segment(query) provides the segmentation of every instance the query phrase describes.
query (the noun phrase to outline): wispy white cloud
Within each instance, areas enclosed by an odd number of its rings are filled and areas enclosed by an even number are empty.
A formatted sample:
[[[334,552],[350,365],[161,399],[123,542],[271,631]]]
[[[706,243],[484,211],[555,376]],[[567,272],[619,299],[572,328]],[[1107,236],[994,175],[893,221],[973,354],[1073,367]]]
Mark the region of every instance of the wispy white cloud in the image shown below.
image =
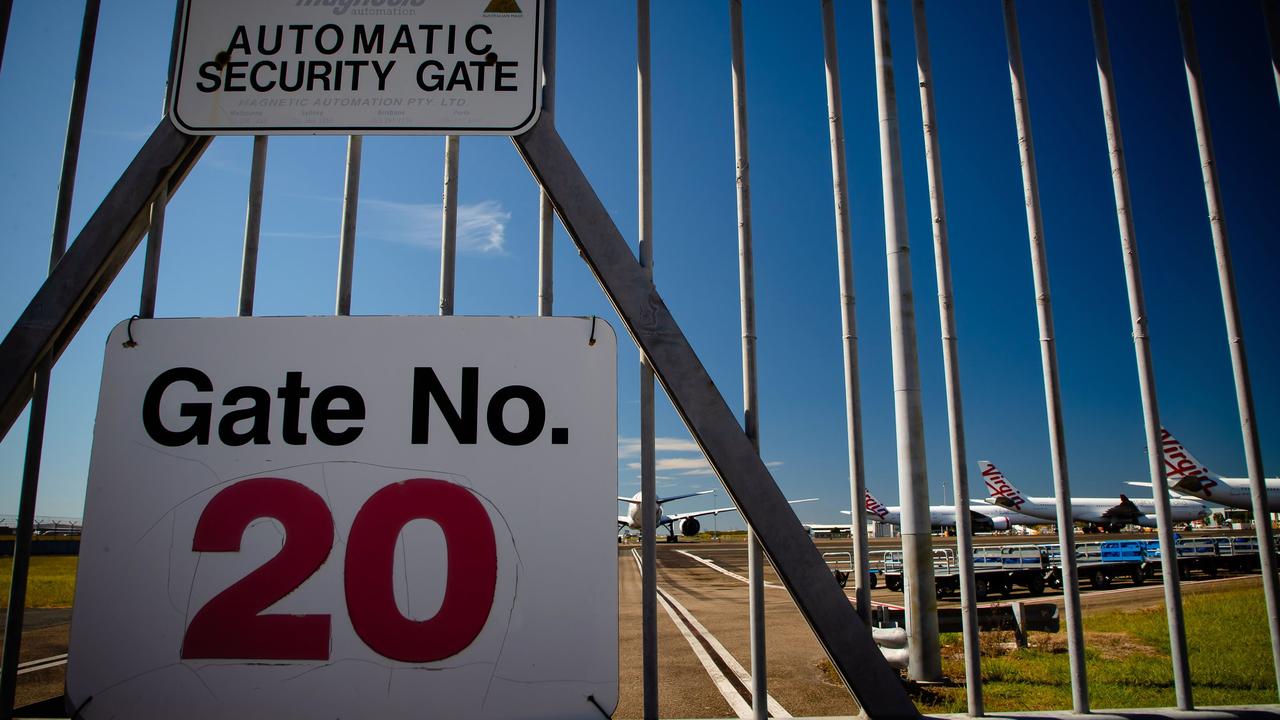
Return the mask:
[[[671,473],[676,477],[714,476],[714,472],[696,444],[691,439],[671,437],[656,437],[655,442],[655,472],[664,472]],[[619,440],[619,461],[638,457],[640,452],[640,438],[622,436]],[[642,466],[637,459],[625,463],[626,469],[639,470]],[[781,466],[783,461],[767,461],[765,465],[771,468]]]
[[[656,472],[674,472],[682,476],[704,476],[714,474],[704,458],[700,457],[668,457],[656,459],[655,468]],[[628,468],[633,470],[640,469],[641,465],[638,461],[626,464]]]
[[[700,449],[692,440],[672,437],[656,437],[655,442],[655,452],[670,452],[699,453]],[[630,437],[620,437],[619,442],[619,458],[638,456],[640,451],[640,438]]]
[[[357,219],[357,235],[362,238],[425,247],[439,247],[441,235],[442,205],[435,203],[410,203],[362,198]],[[486,200],[478,203],[460,205],[458,209],[457,228],[457,247],[459,251],[487,254],[505,254],[505,230],[511,216],[498,201]]]
[[[294,232],[261,232],[262,237],[289,240],[319,240],[330,241],[337,240],[339,236],[337,233],[316,233]]]

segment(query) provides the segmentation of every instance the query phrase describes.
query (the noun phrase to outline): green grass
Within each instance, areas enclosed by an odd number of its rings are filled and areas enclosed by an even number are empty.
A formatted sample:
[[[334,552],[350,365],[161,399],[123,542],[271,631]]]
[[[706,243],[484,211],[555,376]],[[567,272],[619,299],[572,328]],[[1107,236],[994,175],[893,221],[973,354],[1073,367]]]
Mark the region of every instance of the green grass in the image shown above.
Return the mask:
[[[31,556],[28,577],[26,607],[45,608],[68,607],[72,605],[78,556]],[[12,557],[0,558],[0,608],[7,608],[12,572]]]
[[[1186,595],[1183,605],[1195,706],[1274,703],[1277,699],[1263,593],[1260,587]],[[1084,619],[1087,672],[1091,709],[1176,706],[1165,609],[1162,603],[1154,607],[1089,615]],[[1065,632],[1030,634],[1030,649],[1011,649],[1012,633],[982,633],[982,670],[984,705],[988,712],[1071,709],[1072,703]],[[912,691],[920,708],[925,713],[965,712],[964,668],[960,635],[943,635],[943,672],[956,686],[920,688]]]

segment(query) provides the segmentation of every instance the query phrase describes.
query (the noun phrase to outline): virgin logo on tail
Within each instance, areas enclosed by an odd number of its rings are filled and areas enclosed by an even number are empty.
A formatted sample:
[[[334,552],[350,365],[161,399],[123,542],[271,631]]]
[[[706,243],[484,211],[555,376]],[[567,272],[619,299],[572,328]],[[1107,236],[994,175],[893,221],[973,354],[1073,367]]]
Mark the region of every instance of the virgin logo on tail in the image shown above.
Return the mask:
[[[992,464],[988,463],[982,474],[991,496],[996,499],[998,504],[1019,508],[1025,501],[1018,491],[1010,484],[1002,473]]]
[[[1160,428],[1161,444],[1164,448],[1165,454],[1165,472],[1171,480],[1177,480],[1185,478],[1199,478],[1208,479],[1208,468],[1200,464],[1174,436],[1164,428]]]
[[[888,515],[888,509],[868,492],[865,495],[865,509],[883,519]]]
[[[1192,486],[1206,492],[1218,484],[1211,478],[1211,474],[1207,467],[1198,462],[1170,432],[1162,428],[1162,443],[1163,455],[1168,479],[1181,486]]]

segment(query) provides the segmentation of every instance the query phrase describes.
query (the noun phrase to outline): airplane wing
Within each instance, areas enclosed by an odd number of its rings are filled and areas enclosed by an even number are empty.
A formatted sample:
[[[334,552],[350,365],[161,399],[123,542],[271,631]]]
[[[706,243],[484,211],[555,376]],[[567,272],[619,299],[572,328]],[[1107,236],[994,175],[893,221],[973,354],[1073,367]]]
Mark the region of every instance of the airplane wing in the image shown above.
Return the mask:
[[[1138,518],[1142,514],[1139,508],[1126,496],[1121,494],[1119,504],[1102,512],[1101,516],[1104,520],[1116,522],[1131,523],[1136,523]]]
[[[701,495],[711,494],[714,490],[705,490],[696,492],[666,497],[659,497],[656,503],[661,504],[668,502]],[[639,504],[641,500],[634,497],[627,497],[617,496],[618,501],[634,504]]]
[[[694,511],[669,515],[665,516],[672,521],[677,521],[690,518],[695,518],[707,515],[715,515],[724,512],[737,511],[737,507],[728,507],[706,510]]]
[[[727,507],[708,510],[694,511],[669,515],[666,517],[673,521],[678,521],[683,519],[700,517],[706,515],[714,515],[723,512],[737,511],[737,507]],[[795,504],[815,501],[819,498],[808,498],[788,501],[789,504]]]
[[[667,502],[703,495],[714,493],[714,490],[706,490],[667,497],[660,497],[657,501],[659,505]]]

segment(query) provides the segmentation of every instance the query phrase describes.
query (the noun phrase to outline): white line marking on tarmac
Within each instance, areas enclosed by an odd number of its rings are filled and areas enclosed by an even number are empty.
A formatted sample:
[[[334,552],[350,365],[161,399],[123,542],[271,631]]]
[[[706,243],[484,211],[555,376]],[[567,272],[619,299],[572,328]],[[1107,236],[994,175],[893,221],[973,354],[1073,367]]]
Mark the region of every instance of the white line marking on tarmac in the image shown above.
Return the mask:
[[[658,599],[690,645],[721,693],[739,718],[753,718],[752,707],[738,692],[715,664],[689,628],[696,632],[703,638],[724,664],[747,689],[751,687],[752,679],[745,669],[719,641],[687,609],[668,593],[657,587]],[[778,718],[788,718],[793,717],[770,695],[766,695],[769,715]],[[632,553],[637,565],[638,571],[642,573],[641,561],[638,552],[633,549]],[[720,569],[727,574],[732,574]]]
[[[749,582],[748,578],[736,573],[734,573],[718,565],[714,562],[708,559],[700,557],[684,550],[675,551],[705,565],[710,568],[730,577],[745,583]],[[783,585],[768,582],[764,582],[764,587],[772,589],[786,589]]]
[[[64,653],[60,655],[25,662],[19,664],[18,676],[20,675],[60,666],[66,664],[68,655]]]

